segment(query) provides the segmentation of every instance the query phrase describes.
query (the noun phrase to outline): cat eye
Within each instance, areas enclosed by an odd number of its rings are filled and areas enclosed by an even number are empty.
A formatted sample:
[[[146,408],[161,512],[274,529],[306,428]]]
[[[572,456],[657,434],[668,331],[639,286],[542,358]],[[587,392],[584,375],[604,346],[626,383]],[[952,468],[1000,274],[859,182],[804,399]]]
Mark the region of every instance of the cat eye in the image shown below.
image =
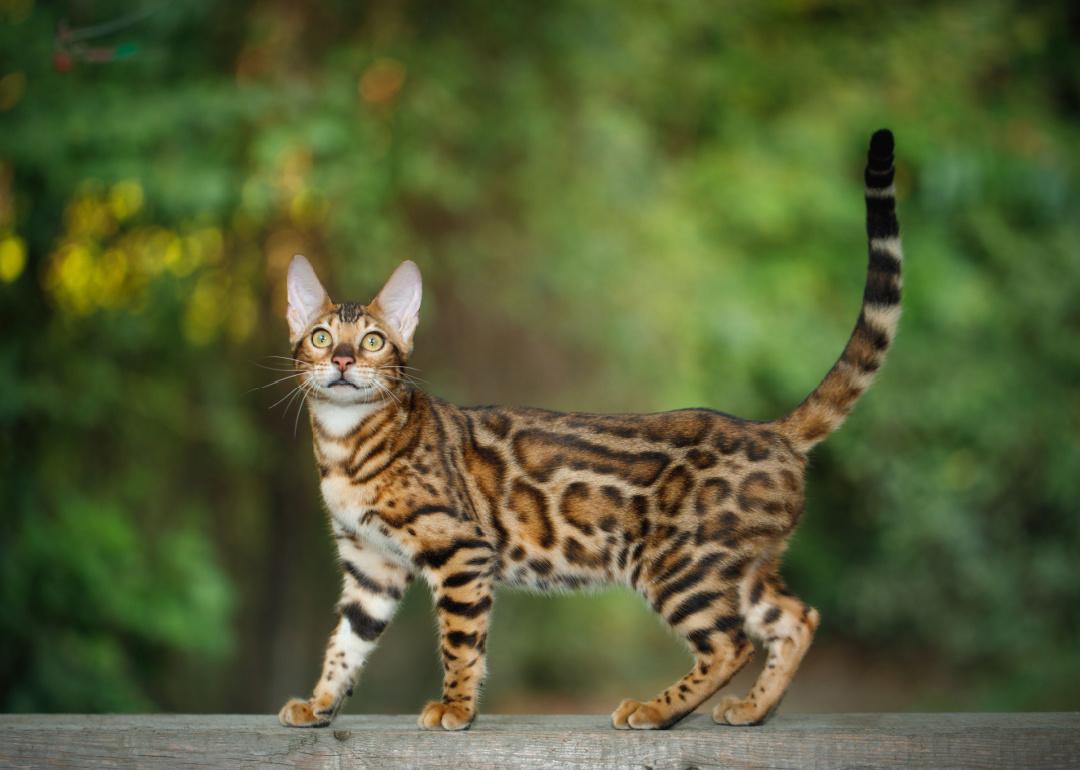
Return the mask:
[[[329,332],[324,329],[317,329],[312,333],[311,340],[312,344],[317,348],[326,348],[330,346],[332,342],[332,338]]]
[[[382,335],[373,332],[365,335],[361,343],[361,347],[368,352],[376,352],[382,349],[385,344],[385,339]]]

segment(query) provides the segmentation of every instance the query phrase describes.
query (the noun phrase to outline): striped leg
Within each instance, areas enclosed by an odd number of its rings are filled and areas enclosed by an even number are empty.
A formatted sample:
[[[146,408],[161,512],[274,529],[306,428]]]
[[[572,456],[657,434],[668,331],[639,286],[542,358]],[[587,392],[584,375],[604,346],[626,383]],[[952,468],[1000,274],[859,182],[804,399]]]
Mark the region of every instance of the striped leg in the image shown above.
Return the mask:
[[[321,727],[330,724],[355,682],[364,662],[376,644],[402,597],[411,575],[406,569],[382,555],[378,550],[356,537],[337,532],[336,536],[344,575],[343,594],[338,605],[339,621],[328,642],[321,674],[310,700],[292,699],[281,710],[278,717],[283,725],[299,727]]]
[[[612,724],[617,729],[667,729],[682,719],[729,682],[732,677],[753,657],[753,647],[743,635],[737,632],[726,632],[717,635],[708,645],[708,651],[702,651],[700,647],[695,651],[695,665],[684,677],[647,703],[629,699],[622,701],[612,716]]]
[[[647,703],[629,699],[622,702],[612,715],[612,724],[617,729],[666,729],[685,717],[727,683],[753,657],[753,648],[741,629],[742,621],[722,581],[716,576],[716,566],[721,558],[721,554],[708,554],[672,574],[668,572],[646,584],[644,591],[653,606],[687,641],[694,652],[695,664],[688,674]]]
[[[486,674],[486,645],[490,613],[493,601],[491,567],[486,558],[488,554],[466,549],[458,551],[445,565],[430,573],[439,625],[441,654],[444,670],[443,696],[441,700],[427,703],[418,719],[419,726],[425,729],[463,730],[469,727],[475,717],[479,690]]]
[[[743,590],[743,607],[745,615],[745,626],[752,636],[762,641],[768,652],[765,666],[751,690],[744,698],[725,696],[713,711],[713,718],[717,723],[737,725],[759,724],[769,717],[778,706],[811,643],[820,621],[818,611],[790,594],[777,576],[758,579]]]

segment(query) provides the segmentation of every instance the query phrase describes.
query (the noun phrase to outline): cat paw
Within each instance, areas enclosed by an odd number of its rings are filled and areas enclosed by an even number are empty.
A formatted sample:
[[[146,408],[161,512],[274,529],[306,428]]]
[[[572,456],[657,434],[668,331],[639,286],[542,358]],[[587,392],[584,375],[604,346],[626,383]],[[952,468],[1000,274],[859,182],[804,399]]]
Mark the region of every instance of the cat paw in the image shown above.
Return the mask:
[[[333,709],[321,710],[316,710],[310,701],[293,698],[286,703],[279,713],[279,721],[283,726],[292,727],[325,727],[331,723],[333,716]]]
[[[420,728],[429,730],[440,729],[453,731],[468,729],[475,716],[475,711],[458,703],[446,703],[436,701],[426,704],[417,721]]]
[[[712,712],[714,723],[740,726],[757,725],[762,723],[767,715],[760,715],[758,705],[751,701],[742,699],[732,696],[724,696]]]
[[[612,724],[615,729],[661,729],[664,721],[663,716],[656,707],[630,699],[621,702],[618,707],[612,715]]]

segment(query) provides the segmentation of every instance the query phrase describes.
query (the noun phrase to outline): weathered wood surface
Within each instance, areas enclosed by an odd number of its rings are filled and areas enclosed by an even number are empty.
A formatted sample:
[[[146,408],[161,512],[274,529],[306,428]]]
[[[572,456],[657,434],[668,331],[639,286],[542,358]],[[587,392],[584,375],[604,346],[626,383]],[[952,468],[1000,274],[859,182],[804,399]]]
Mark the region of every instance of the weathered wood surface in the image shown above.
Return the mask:
[[[0,766],[35,768],[282,768],[460,768],[553,767],[746,768],[1075,768],[1080,767],[1080,713],[1046,713],[1038,714],[911,714],[781,715],[760,728],[717,727],[706,715],[694,715],[672,730],[661,732],[614,731],[604,716],[482,716],[471,730],[461,733],[418,731],[411,716],[340,717],[332,728],[313,730],[285,729],[271,716],[78,716],[0,715]]]

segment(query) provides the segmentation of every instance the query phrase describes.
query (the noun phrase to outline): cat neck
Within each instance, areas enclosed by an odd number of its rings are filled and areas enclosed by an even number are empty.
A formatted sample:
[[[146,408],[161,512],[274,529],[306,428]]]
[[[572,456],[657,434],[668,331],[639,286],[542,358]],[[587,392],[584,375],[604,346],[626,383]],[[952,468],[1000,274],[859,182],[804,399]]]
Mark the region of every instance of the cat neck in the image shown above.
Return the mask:
[[[356,434],[370,417],[386,409],[400,409],[399,404],[390,398],[377,401],[344,404],[321,399],[309,399],[309,407],[313,430],[317,439],[320,435],[336,439]]]

